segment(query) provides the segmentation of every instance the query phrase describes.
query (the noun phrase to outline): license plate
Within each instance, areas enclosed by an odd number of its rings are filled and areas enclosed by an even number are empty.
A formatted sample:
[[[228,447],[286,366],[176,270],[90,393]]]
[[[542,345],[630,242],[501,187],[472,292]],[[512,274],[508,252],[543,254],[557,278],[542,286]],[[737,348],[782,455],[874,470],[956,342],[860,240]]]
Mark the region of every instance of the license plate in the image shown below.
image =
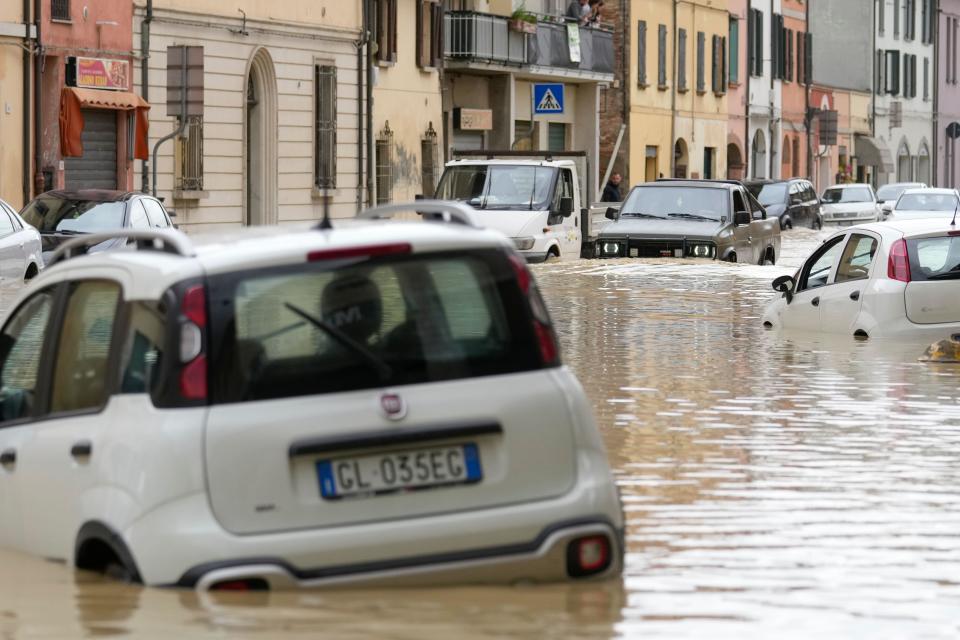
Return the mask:
[[[362,495],[376,495],[401,491],[410,491],[450,485],[480,482],[482,473],[477,445],[471,444],[378,454],[357,457],[321,460],[316,463],[321,497],[331,500]]]

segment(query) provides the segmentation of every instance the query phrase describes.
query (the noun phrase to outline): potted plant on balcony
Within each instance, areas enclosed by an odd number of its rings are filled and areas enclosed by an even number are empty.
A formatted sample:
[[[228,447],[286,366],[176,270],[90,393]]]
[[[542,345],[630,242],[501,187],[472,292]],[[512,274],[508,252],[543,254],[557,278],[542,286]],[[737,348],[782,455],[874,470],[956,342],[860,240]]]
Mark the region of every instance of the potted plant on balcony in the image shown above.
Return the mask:
[[[509,24],[509,28],[514,31],[518,32],[531,34],[536,33],[537,27],[537,18],[535,14],[526,10],[525,6],[522,5],[511,14]]]

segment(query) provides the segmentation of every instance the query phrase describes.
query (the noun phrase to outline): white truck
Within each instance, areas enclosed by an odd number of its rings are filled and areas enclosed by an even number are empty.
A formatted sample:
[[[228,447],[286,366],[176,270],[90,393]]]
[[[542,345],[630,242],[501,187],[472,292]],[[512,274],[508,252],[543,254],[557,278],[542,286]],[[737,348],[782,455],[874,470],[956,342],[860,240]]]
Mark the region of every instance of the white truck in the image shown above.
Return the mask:
[[[579,258],[584,234],[582,226],[589,225],[589,212],[586,207],[585,154],[571,153],[505,152],[483,151],[471,153],[474,157],[461,156],[447,164],[435,193],[437,199],[463,202],[475,209],[481,222],[489,228],[498,230],[512,239],[517,249],[531,262]]]

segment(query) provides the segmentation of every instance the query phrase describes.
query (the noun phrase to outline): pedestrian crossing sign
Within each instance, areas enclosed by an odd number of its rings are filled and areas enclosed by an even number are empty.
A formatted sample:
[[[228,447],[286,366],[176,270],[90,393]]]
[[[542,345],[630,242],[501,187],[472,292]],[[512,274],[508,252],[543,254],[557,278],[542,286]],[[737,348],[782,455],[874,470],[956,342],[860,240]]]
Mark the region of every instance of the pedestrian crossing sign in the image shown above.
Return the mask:
[[[534,105],[534,112],[536,115],[549,114],[564,114],[564,85],[561,83],[543,83],[533,85],[534,97],[533,101]]]

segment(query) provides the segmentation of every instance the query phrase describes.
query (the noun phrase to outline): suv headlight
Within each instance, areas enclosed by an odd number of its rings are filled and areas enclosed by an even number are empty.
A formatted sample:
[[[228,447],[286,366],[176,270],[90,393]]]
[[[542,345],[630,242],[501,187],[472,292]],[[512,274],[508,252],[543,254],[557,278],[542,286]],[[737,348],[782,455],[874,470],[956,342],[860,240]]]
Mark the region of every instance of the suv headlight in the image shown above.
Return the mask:
[[[712,244],[706,243],[689,243],[687,246],[687,254],[689,257],[712,258],[715,256],[716,247]]]
[[[535,238],[529,236],[527,237],[517,237],[513,239],[515,245],[518,250],[528,250],[534,247],[535,242]]]
[[[602,250],[604,255],[619,255],[620,248],[619,243],[615,242],[602,242]]]

